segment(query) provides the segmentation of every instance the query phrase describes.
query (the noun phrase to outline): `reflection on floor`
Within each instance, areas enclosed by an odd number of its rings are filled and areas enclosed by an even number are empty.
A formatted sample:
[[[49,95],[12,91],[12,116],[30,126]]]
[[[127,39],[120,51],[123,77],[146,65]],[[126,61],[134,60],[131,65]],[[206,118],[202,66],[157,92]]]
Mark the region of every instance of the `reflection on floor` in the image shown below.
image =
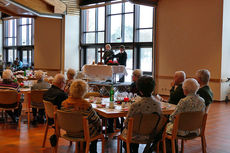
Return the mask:
[[[48,140],[47,138],[46,148],[44,149],[41,148],[42,142],[45,126],[41,124],[36,126],[31,126],[29,130],[26,123],[21,123],[21,130],[17,129],[17,125],[11,124],[4,124],[0,123],[0,152],[3,153],[51,153],[52,151]],[[207,146],[208,144],[207,151],[209,153],[229,153],[230,147],[230,124],[229,120],[230,112],[230,104],[215,102],[217,103],[213,103],[210,109],[208,117],[206,132]],[[196,139],[194,140],[185,142],[185,153],[201,153],[202,151],[200,141],[200,139]],[[61,139],[58,153],[73,153],[75,149],[75,145],[69,146],[69,142],[65,141],[66,140]],[[106,142],[106,146],[105,151],[108,153],[116,153],[117,151],[116,146],[117,148],[116,138],[112,138],[110,135]],[[101,151],[101,144],[99,141],[98,146],[98,153],[102,152]],[[141,152],[145,145],[141,145],[139,152]],[[49,133],[48,137],[53,133],[53,129]],[[25,116],[24,121],[27,120]]]

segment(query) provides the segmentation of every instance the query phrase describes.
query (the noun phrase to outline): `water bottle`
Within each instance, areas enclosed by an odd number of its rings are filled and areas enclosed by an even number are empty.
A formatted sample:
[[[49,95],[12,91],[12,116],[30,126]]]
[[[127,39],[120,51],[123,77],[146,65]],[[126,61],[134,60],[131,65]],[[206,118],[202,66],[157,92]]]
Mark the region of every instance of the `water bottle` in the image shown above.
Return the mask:
[[[114,100],[114,89],[112,84],[110,91],[110,101],[113,102]]]

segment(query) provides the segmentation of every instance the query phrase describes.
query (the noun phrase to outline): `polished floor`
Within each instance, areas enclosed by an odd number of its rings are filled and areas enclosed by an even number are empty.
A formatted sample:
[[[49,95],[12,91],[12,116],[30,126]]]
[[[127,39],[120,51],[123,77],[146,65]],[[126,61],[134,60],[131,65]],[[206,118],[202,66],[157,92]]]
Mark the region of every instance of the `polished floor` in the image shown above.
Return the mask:
[[[6,124],[0,123],[0,153],[50,153],[52,152],[48,139],[47,141],[45,150],[41,148],[44,130],[45,126],[42,124],[35,126],[31,126],[28,130],[26,122],[26,117],[22,120],[21,129],[17,129],[17,125],[11,124]],[[206,130],[207,150],[208,153],[230,153],[230,109],[230,103],[226,104],[222,102],[217,102],[212,104],[208,115],[207,126]],[[185,142],[185,153],[201,153],[200,139],[196,139],[189,141]],[[58,153],[73,153],[75,149],[75,145],[69,146],[68,142],[62,139],[61,138]],[[117,153],[116,146],[116,138],[112,138],[110,135],[106,142],[106,146],[105,151],[108,153]],[[98,146],[98,153],[100,153],[101,149],[101,144],[99,141]],[[53,133],[52,129],[49,133],[48,137]],[[143,146],[141,146],[139,152],[142,152]]]

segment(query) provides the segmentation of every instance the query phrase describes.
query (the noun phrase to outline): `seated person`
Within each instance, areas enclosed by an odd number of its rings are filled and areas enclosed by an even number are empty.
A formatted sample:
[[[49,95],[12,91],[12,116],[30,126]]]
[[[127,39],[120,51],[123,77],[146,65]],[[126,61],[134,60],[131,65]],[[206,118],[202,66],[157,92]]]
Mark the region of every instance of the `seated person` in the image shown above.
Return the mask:
[[[43,71],[39,70],[40,71],[36,71],[35,74],[35,78],[37,79],[37,83],[32,86],[31,89],[32,90],[39,90],[44,89],[48,89],[52,86],[49,83],[44,81],[44,78]],[[37,121],[41,123],[44,122],[44,118],[45,112],[44,114],[44,109],[39,109],[38,116],[37,115],[37,110],[36,108],[32,108],[33,116],[34,118],[33,123],[35,124]],[[33,105],[33,102],[30,103]]]
[[[19,91],[19,85],[17,83],[13,82],[13,74],[11,70],[7,69],[3,71],[3,75],[2,76],[3,80],[4,81],[0,82],[0,90],[14,90]],[[7,113],[11,118],[13,122],[16,122],[16,117],[19,117],[21,113],[22,106],[20,102],[19,104],[19,108],[14,110],[14,114],[12,111],[6,111]],[[13,103],[15,104],[0,104],[0,107],[7,108],[15,107],[17,106],[17,102]]]
[[[68,96],[64,91],[64,89],[63,91],[66,82],[65,78],[63,74],[56,74],[54,78],[53,83],[51,87],[52,88],[49,88],[47,92],[44,93],[43,99],[46,101],[48,101],[52,103],[58,107],[59,110],[61,107],[62,102],[68,98]]]
[[[170,96],[168,101],[169,103],[177,105],[180,100],[180,99],[185,97],[184,92],[183,94],[182,84],[184,81],[186,77],[186,75],[184,71],[176,71],[175,73],[173,82],[171,83]]]
[[[204,69],[200,70],[199,69],[196,73],[196,78],[198,82],[200,85],[200,87],[198,91],[197,90],[197,95],[198,93],[200,97],[201,96],[205,101],[205,103],[206,107],[210,105],[208,104],[211,104],[213,99],[213,94],[208,84],[209,84],[210,74],[210,72],[208,70]]]
[[[104,64],[107,64],[109,60],[113,60],[114,53],[113,52],[111,49],[111,45],[110,44],[106,44],[105,46],[105,50],[104,54],[102,58],[104,59]]]
[[[65,86],[64,90],[68,95],[69,93],[69,89],[72,82],[73,81],[76,74],[76,71],[75,70],[70,68],[71,69],[68,69],[67,73],[67,77],[68,79]]]
[[[148,114],[156,112],[160,114],[161,114],[161,105],[159,101],[152,96],[152,92],[154,91],[155,86],[155,82],[152,77],[148,76],[141,76],[137,81],[137,89],[139,90],[141,98],[131,105],[127,115],[126,119],[124,123],[125,125],[125,129],[122,131],[122,135],[126,136],[127,135],[128,123],[128,119],[136,114]],[[138,153],[138,150],[139,144],[131,144],[130,148],[131,152],[132,153]],[[139,135],[133,136],[137,139],[134,140],[141,141],[147,139],[146,136]]]
[[[100,118],[92,107],[92,106],[88,101],[84,100],[84,97],[88,90],[88,86],[85,81],[81,80],[76,80],[74,81],[73,81],[70,87],[70,94],[69,98],[65,100],[62,104],[62,109],[65,110],[77,111],[81,113],[83,115],[88,117],[89,125],[90,136],[93,137],[99,135],[101,131],[101,125]],[[92,142],[91,141],[90,149],[90,153],[96,153],[97,151],[97,140],[96,140]],[[71,135],[79,135],[79,133],[68,133]],[[83,131],[80,135],[84,135]]]
[[[135,93],[139,95],[139,92],[136,86],[136,83],[139,78],[143,75],[142,71],[139,69],[135,69],[132,74],[132,81],[133,81],[131,85],[130,86],[130,93],[131,91],[134,95]]]
[[[20,61],[18,57],[17,57],[15,61],[13,63],[13,67],[17,70],[21,70],[23,68],[23,64],[22,61]]]
[[[172,134],[173,124],[175,116],[176,115],[183,112],[190,112],[201,111],[205,111],[205,103],[203,98],[196,94],[199,88],[199,84],[195,79],[191,78],[187,79],[186,79],[183,84],[183,91],[186,96],[186,97],[181,99],[177,105],[173,113],[171,114],[169,119],[170,121],[167,126],[167,133]],[[178,135],[183,136],[185,136],[189,134],[190,133],[194,133],[199,134],[198,131],[178,131]]]

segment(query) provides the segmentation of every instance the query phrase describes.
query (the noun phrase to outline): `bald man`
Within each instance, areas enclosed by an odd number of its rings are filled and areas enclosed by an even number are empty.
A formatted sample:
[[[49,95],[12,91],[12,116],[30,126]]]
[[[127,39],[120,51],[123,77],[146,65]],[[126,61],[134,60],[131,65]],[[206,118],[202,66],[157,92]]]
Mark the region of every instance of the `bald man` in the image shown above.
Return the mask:
[[[176,71],[175,73],[173,82],[171,83],[170,96],[168,101],[169,103],[177,105],[181,98],[184,98],[185,96],[183,92],[182,85],[185,79],[186,79],[186,75],[184,71]]]

